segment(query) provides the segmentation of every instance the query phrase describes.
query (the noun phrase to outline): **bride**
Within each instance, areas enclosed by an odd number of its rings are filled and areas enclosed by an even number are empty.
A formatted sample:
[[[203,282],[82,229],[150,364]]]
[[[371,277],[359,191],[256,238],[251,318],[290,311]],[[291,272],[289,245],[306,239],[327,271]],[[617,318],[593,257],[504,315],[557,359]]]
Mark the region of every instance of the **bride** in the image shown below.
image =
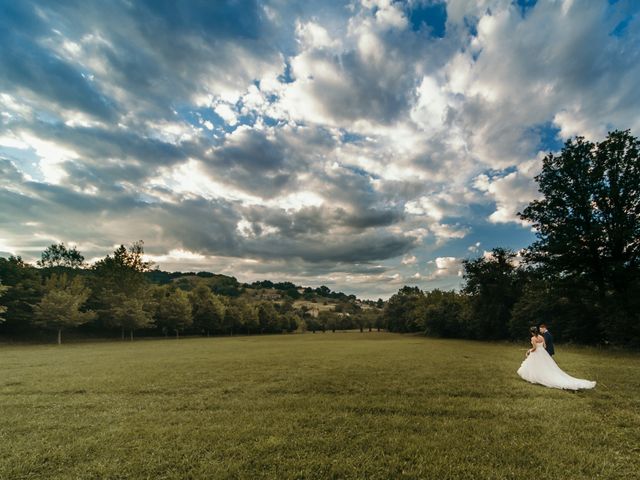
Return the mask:
[[[527,381],[540,384],[549,387],[554,388],[575,390],[582,389],[590,389],[595,387],[596,382],[572,377],[559,368],[553,359],[547,352],[545,348],[544,337],[539,334],[537,327],[531,327],[530,331],[532,348],[527,353],[527,357],[523,362],[517,372],[520,377]]]

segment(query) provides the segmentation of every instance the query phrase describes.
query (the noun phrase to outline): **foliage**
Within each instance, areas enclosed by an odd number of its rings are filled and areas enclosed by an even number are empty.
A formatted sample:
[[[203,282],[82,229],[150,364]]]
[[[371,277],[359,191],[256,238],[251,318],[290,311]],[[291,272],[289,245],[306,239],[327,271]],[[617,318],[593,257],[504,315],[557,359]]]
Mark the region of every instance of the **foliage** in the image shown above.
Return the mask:
[[[390,298],[385,306],[383,316],[386,323],[386,327],[389,331],[402,333],[419,331],[423,330],[423,319],[425,311],[424,293],[417,287],[413,287],[405,286]]]
[[[7,307],[1,304],[0,305],[0,323],[4,322],[6,320],[3,316],[3,314],[7,311]],[[4,302],[3,301],[2,298],[4,294],[8,291],[9,287],[3,286],[0,282],[0,301]]]
[[[2,305],[7,308],[4,317],[5,321],[0,324],[0,332],[7,334],[25,334],[33,330],[33,319],[34,315],[33,306],[39,302],[43,294],[43,290],[40,273],[37,269],[26,263],[19,257],[12,256],[7,259],[0,257],[0,278],[4,287],[10,287],[5,292],[2,298]]]
[[[37,325],[58,330],[58,343],[61,343],[61,333],[64,328],[76,327],[90,321],[96,314],[91,311],[83,311],[82,308],[89,296],[89,290],[85,287],[83,279],[78,276],[69,277],[66,273],[59,275],[54,273],[46,282],[44,296],[34,308],[34,312]]]
[[[128,249],[122,244],[111,254],[96,262],[92,269],[92,295],[90,299],[90,305],[98,312],[104,326],[119,327],[123,332],[128,329],[133,337],[133,330],[149,326],[152,321],[153,305],[148,302],[149,294],[149,285],[144,273],[149,271],[151,264],[143,259],[144,252],[143,241],[133,243]]]
[[[37,261],[37,266],[44,268],[49,268],[64,267],[76,269],[77,268],[81,268],[85,266],[85,258],[75,247],[67,248],[63,242],[58,244],[53,244],[46,248],[42,254],[41,259]]]
[[[426,307],[422,325],[425,332],[431,335],[448,338],[468,338],[472,336],[469,324],[470,312],[469,297],[458,293],[454,291],[441,291],[437,289],[426,293],[424,299]]]
[[[170,286],[158,286],[154,288],[153,294],[154,302],[156,307],[154,316],[156,324],[165,332],[172,331],[176,333],[178,337],[180,332],[192,325],[193,321],[192,316],[192,309],[188,294],[182,290],[174,288]]]
[[[194,289],[189,292],[189,298],[191,305],[193,321],[193,325],[196,330],[207,334],[221,329],[225,313],[225,308],[222,302],[218,296],[213,294],[210,288],[200,282]]]
[[[154,321],[152,311],[154,307],[149,305],[150,299],[147,291],[140,291],[138,296],[128,296],[121,293],[116,294],[108,301],[111,306],[109,310],[112,324],[120,327],[123,333],[126,331],[130,331],[130,337],[133,341],[134,331],[150,327],[154,325]]]
[[[638,332],[640,315],[635,305],[640,274],[640,142],[628,131],[613,131],[603,142],[593,143],[579,136],[566,143],[560,155],[549,154],[543,162],[542,172],[536,177],[543,198],[534,201],[520,214],[522,219],[532,222],[539,238],[528,250],[528,260],[541,266],[548,276],[564,280],[568,278],[577,285],[586,287],[587,298],[575,298],[571,301],[585,302],[584,329],[590,330],[594,336],[604,335],[620,343],[634,342],[640,344],[640,336],[629,335],[630,331]]]
[[[495,339],[503,339],[508,338],[509,334],[508,326],[513,306],[521,294],[522,283],[515,263],[516,257],[515,252],[501,248],[494,248],[489,256],[463,261],[465,285],[462,291],[469,296],[470,310],[470,317],[469,334],[470,338]]]

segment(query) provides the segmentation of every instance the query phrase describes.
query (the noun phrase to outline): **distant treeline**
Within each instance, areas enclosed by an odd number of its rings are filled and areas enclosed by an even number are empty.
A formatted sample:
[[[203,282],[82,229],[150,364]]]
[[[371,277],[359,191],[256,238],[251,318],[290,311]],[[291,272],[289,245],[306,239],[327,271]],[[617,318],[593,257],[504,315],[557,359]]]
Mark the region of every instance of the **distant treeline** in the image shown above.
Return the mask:
[[[332,291],[327,287],[303,288],[289,282],[275,283],[268,281],[241,284],[233,277],[205,272],[190,274],[154,270],[143,258],[143,243],[137,242],[128,247],[122,246],[89,267],[80,252],[63,244],[53,244],[43,252],[37,267],[26,263],[20,257],[0,258],[0,278],[2,282],[0,293],[0,335],[11,338],[40,338],[49,331],[55,332],[60,343],[63,333],[73,331],[76,335],[113,336],[117,334],[123,338],[133,339],[134,335],[221,335],[294,332],[307,330],[314,331],[381,328],[381,302],[361,301],[354,296]]]
[[[544,160],[542,171],[536,178],[541,196],[519,214],[521,219],[531,223],[537,234],[537,242],[518,254],[498,247],[485,256],[463,262],[465,284],[460,292],[422,291],[416,287],[404,287],[389,300],[384,312],[385,325],[393,332],[421,332],[446,337],[485,339],[518,339],[528,336],[528,326],[546,323],[558,340],[586,343],[612,343],[640,348],[640,161],[638,140],[627,131],[609,133],[604,141],[596,144],[579,137],[566,143],[560,155],[549,154]]]

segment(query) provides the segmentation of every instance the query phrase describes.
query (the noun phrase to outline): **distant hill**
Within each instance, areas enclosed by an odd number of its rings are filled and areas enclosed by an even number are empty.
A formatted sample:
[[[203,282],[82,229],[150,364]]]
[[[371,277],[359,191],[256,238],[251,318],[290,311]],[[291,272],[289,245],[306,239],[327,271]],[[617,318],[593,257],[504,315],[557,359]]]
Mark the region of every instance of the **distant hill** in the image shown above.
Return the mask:
[[[290,282],[273,282],[269,280],[256,281],[252,283],[241,283],[235,277],[203,271],[195,273],[191,272],[168,272],[160,270],[153,270],[145,274],[152,283],[162,285],[172,283],[184,290],[189,291],[199,284],[205,284],[216,294],[228,297],[244,297],[256,301],[292,302],[296,308],[304,307],[333,310],[336,304],[351,304],[366,308],[375,306],[382,307],[383,301],[360,300],[356,296],[334,291],[324,285],[316,288],[300,286]]]

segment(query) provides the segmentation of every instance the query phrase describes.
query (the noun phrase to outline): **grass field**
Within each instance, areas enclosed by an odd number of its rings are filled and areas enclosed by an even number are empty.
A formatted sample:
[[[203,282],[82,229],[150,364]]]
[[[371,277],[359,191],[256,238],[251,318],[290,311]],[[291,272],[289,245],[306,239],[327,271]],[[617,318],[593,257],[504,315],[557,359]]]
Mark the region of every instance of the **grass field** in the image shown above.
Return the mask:
[[[528,384],[515,375],[527,346],[444,340],[379,333],[316,334],[100,343],[53,346],[0,346],[0,479],[38,479],[360,478],[589,479],[640,478],[640,355],[558,346],[557,361],[568,373],[600,382],[594,391],[571,393]]]

